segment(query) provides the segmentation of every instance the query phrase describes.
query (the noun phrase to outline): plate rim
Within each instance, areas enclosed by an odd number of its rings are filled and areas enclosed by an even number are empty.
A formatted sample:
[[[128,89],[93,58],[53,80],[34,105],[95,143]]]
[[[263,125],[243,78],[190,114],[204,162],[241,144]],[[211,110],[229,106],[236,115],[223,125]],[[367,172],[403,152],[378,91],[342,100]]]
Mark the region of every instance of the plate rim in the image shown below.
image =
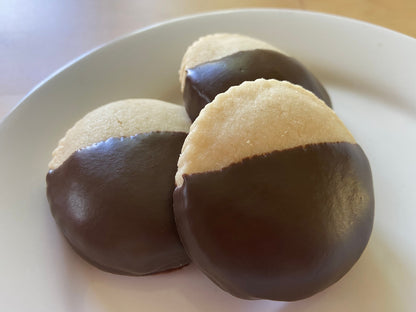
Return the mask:
[[[37,83],[0,119],[0,132],[15,114],[18,109],[36,92],[44,86],[45,84],[76,63],[90,56],[100,50],[107,47],[112,46],[123,40],[152,29],[187,20],[198,19],[198,18],[218,15],[250,13],[264,14],[268,13],[285,14],[292,14],[312,16],[319,18],[332,19],[338,22],[346,22],[361,25],[365,27],[386,33],[393,36],[399,37],[403,40],[408,40],[416,45],[416,38],[380,25],[375,24],[354,18],[330,13],[299,9],[281,8],[267,8],[255,7],[253,8],[240,8],[220,10],[216,10],[199,13],[185,15],[165,20],[148,25],[127,33],[105,42],[81,54],[63,65],[48,75]]]

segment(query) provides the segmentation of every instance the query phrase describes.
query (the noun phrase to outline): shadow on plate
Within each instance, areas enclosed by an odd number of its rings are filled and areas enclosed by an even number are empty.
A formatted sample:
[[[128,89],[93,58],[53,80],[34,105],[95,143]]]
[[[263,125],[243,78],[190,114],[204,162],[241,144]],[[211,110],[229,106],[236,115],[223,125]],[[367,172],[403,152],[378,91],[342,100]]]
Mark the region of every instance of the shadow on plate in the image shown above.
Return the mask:
[[[405,301],[410,302],[412,287],[416,276],[416,272],[402,263],[399,256],[385,243],[380,235],[374,234],[365,252],[353,269],[337,283],[326,290],[310,298],[292,303],[262,300],[252,301],[235,298],[217,287],[192,264],[184,268],[167,273],[141,277],[126,277],[106,273],[94,268],[79,258],[68,247],[68,268],[67,272],[68,276],[68,306],[77,311],[116,311],[123,312],[140,310],[141,311],[263,311],[283,312],[362,311],[406,311]]]

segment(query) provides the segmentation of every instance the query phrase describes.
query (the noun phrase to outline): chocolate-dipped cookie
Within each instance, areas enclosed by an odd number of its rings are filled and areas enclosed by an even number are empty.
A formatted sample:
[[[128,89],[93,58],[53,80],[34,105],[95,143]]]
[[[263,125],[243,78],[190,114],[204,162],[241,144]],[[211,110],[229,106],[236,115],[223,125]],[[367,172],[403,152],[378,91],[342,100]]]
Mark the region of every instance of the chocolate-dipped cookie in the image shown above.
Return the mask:
[[[191,119],[194,120],[205,105],[213,100],[217,94],[224,92],[230,87],[238,85],[245,81],[252,81],[259,78],[285,80],[302,86],[315,94],[331,107],[331,101],[327,92],[315,76],[304,66],[294,58],[287,55],[268,43],[249,37],[236,34],[214,34],[202,37],[196,41],[189,47],[184,55],[180,69],[179,74],[185,107]]]
[[[183,107],[157,100],[143,99],[130,99],[105,105],[87,114],[70,129],[54,151],[47,176],[47,196],[53,216],[60,230],[76,252],[90,263],[103,270],[113,273],[128,275],[144,275],[181,267],[189,262],[178,237],[174,221],[172,207],[172,195],[174,188],[174,176],[177,169],[177,162],[182,145],[190,126],[190,121]]]
[[[365,248],[372,230],[374,210],[374,200],[371,170],[364,152],[334,112],[313,94],[299,86],[286,82],[260,79],[253,82],[245,82],[219,95],[201,111],[184,143],[178,163],[174,196],[174,211],[177,228],[183,244],[191,258],[209,278],[226,291],[239,298],[291,301],[308,297],[326,288],[341,278],[356,262]]]

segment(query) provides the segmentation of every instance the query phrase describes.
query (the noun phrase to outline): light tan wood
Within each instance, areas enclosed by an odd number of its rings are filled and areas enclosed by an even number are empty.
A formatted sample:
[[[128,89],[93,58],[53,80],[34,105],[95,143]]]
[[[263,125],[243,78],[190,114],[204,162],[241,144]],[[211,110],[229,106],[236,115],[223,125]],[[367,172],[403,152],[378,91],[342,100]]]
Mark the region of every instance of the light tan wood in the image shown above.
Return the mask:
[[[185,15],[215,10],[254,7],[293,8],[324,12],[350,17],[376,24],[416,37],[416,0],[251,0],[213,0],[209,1],[187,0],[91,0],[87,1],[79,0],[50,1],[46,0],[1,0],[0,5],[0,121],[19,100],[37,84],[66,63],[89,50],[124,34],[145,26],[168,19]]]

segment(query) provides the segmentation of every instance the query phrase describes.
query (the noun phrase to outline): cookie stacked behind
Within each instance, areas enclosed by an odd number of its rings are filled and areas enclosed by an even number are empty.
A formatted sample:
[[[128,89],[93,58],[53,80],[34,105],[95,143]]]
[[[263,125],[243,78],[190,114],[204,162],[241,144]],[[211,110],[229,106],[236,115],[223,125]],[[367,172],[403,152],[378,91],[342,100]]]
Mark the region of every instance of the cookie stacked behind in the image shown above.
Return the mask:
[[[173,218],[172,205],[172,195],[179,154],[190,125],[190,121],[183,107],[161,101],[145,99],[132,99],[107,104],[87,114],[70,129],[54,151],[47,177],[47,194],[52,213],[62,233],[75,250],[86,260],[105,271],[129,275],[143,275],[180,267],[190,262],[178,238]]]
[[[287,82],[260,79],[253,82],[245,82],[219,95],[201,111],[184,143],[179,161],[174,198],[174,210],[178,231],[185,248],[192,259],[208,277],[225,290],[238,297],[249,299],[266,299],[290,301],[305,298],[326,288],[341,278],[357,260],[366,246],[372,229],[374,202],[370,166],[363,151],[333,111],[309,91]]]
[[[192,121],[196,118],[203,107],[214,99],[217,94],[224,92],[230,87],[238,85],[245,81],[252,81],[258,78],[285,80],[300,85],[314,93],[331,107],[330,98],[322,85],[313,74],[294,58],[288,56],[271,45],[265,42],[249,37],[236,34],[213,34],[201,38],[193,43],[187,50],[183,58],[179,73],[185,107]]]

